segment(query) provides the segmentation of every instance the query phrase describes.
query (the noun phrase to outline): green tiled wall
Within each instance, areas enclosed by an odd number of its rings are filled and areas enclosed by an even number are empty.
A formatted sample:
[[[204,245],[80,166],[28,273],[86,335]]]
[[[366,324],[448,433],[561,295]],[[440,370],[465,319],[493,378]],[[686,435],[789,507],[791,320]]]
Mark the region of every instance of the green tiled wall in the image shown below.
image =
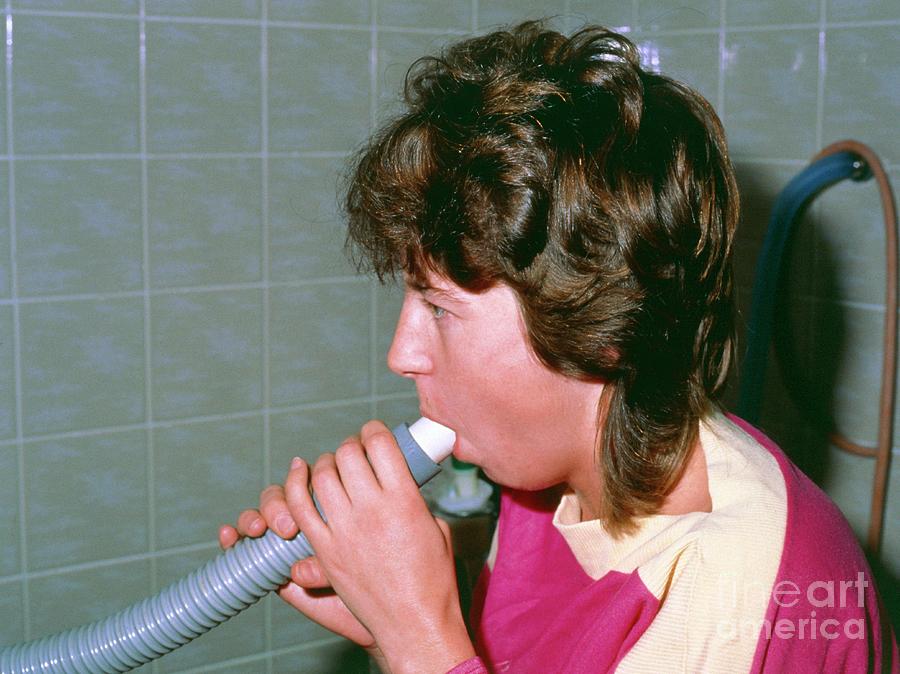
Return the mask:
[[[464,34],[543,14],[568,30],[590,21],[621,27],[637,39],[647,64],[687,81],[709,98],[724,117],[744,195],[744,221],[737,247],[739,296],[746,307],[754,262],[774,196],[820,147],[847,136],[872,144],[900,185],[900,48],[900,4],[875,0],[624,0],[447,0],[9,0],[0,4],[11,32],[0,84],[0,541],[0,645],[32,638],[105,615],[166,585],[215,553],[216,526],[254,503],[261,487],[282,477],[292,455],[316,456],[376,414],[392,423],[417,415],[412,388],[383,365],[399,303],[397,294],[358,276],[342,255],[336,193],[343,164],[376,123],[394,110],[405,68],[418,56]],[[825,193],[804,220],[792,258],[790,304],[799,367],[808,372],[841,428],[856,440],[872,443],[880,372],[879,332],[883,313],[883,248],[877,198],[872,185],[845,184]],[[365,658],[270,597],[240,618],[141,671],[322,672],[366,671]],[[830,449],[815,424],[808,424],[788,401],[778,372],[768,384],[763,426],[809,465],[861,533],[866,526],[872,463]],[[894,460],[884,557],[900,576],[900,461]]]

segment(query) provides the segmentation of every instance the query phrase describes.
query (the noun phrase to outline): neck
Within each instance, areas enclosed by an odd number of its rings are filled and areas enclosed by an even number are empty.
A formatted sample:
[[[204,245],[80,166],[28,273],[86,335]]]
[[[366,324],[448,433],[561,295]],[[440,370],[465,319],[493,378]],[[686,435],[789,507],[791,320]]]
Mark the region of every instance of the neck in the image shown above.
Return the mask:
[[[708,476],[705,455],[698,435],[680,479],[661,504],[657,514],[674,515],[686,514],[692,512],[712,512],[712,501],[709,491]],[[592,461],[591,470],[581,472],[579,477],[569,481],[568,486],[577,495],[581,508],[581,520],[585,521],[600,518],[602,499],[602,487],[596,464]]]

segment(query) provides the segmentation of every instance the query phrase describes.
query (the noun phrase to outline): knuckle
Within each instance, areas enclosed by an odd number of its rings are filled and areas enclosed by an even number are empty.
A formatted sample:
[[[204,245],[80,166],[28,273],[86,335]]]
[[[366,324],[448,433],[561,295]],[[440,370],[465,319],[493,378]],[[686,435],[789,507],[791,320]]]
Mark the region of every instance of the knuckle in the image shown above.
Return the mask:
[[[321,485],[323,480],[327,475],[334,464],[334,454],[327,453],[320,456],[313,467],[311,477],[311,481],[314,486]]]
[[[393,446],[394,442],[394,437],[391,432],[382,426],[371,435],[369,440],[370,444],[376,447],[384,447]]]
[[[345,440],[337,449],[335,453],[335,461],[344,460],[359,453],[362,447],[356,442],[349,440]]]
[[[382,422],[377,420],[369,420],[363,425],[362,429],[362,433],[367,434],[373,434],[377,432],[386,428]]]
[[[282,489],[281,485],[275,484],[270,484],[262,490],[260,497],[260,502],[263,503],[269,500],[274,497],[278,496]]]

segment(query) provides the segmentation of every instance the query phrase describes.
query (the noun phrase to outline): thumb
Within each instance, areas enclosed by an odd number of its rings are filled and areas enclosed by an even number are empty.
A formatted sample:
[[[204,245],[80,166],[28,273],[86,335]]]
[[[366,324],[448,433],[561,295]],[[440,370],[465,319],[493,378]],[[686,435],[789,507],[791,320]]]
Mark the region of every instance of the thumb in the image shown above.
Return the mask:
[[[435,517],[435,520],[440,530],[444,537],[446,545],[448,551],[452,553],[453,549],[452,544],[452,536],[449,523],[440,517]]]

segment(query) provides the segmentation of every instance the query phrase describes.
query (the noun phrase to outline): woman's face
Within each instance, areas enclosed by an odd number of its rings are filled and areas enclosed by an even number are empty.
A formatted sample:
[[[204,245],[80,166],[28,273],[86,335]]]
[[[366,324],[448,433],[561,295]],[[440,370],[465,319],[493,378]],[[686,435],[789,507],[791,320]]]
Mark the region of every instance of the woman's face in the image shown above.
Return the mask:
[[[575,380],[550,370],[538,360],[529,344],[515,293],[503,284],[480,293],[471,293],[440,277],[431,276],[427,288],[419,289],[408,287],[387,362],[395,373],[415,380],[422,414],[455,430],[458,437],[453,451],[456,458],[479,465],[492,480],[505,486],[536,491],[562,482],[584,482],[586,474],[595,474],[596,418],[602,383]]]

